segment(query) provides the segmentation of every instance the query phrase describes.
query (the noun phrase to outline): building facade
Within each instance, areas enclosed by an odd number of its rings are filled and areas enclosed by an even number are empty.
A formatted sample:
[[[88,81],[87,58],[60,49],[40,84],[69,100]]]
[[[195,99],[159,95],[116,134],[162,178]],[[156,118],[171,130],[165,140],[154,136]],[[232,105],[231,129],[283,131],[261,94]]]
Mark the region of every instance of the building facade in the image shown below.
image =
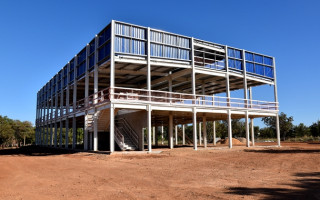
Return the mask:
[[[86,150],[108,150],[113,153],[116,144],[121,150],[134,149],[144,150],[144,144],[147,140],[148,151],[152,151],[152,140],[156,143],[154,134],[161,131],[152,131],[153,127],[159,127],[168,126],[168,147],[173,148],[179,137],[186,143],[186,136],[183,129],[186,124],[193,124],[193,139],[188,138],[193,144],[194,149],[198,149],[198,141],[207,147],[207,131],[205,125],[207,121],[228,120],[228,137],[232,139],[232,132],[231,119],[245,118],[247,145],[250,146],[250,128],[252,142],[254,142],[253,125],[253,119],[268,116],[276,117],[278,145],[280,146],[279,109],[277,89],[275,61],[274,57],[261,54],[163,31],[112,20],[102,31],[98,34],[48,82],[37,92],[36,127],[36,145],[71,148],[82,148]],[[252,100],[252,88],[267,84],[274,87],[274,102]],[[244,99],[230,97],[230,91],[244,90]],[[197,135],[197,126],[200,121],[204,124],[202,128],[203,135]],[[215,127],[213,122],[213,143],[216,144]],[[183,131],[178,137],[177,125],[181,125]],[[232,140],[229,140],[229,147],[232,148]],[[175,138],[173,133],[175,128]]]

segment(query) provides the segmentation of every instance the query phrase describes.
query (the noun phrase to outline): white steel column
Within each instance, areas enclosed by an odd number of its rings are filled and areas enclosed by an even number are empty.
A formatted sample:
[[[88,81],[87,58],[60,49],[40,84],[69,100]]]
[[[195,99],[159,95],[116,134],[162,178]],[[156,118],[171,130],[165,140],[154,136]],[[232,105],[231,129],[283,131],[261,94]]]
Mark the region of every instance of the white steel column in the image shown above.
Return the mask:
[[[110,97],[110,130],[110,152],[114,152],[114,111],[114,107],[112,103],[113,101],[113,93],[115,85],[115,72],[114,47],[115,35],[114,37],[115,31],[115,22],[113,19],[111,22],[111,42],[110,61],[110,88],[109,93],[111,94]],[[97,38],[96,39],[97,41]]]
[[[213,145],[216,146],[216,123],[217,122],[213,121]]]
[[[249,116],[248,109],[245,113],[245,123],[246,137],[246,146],[249,147],[250,147],[250,140],[249,125]]]
[[[54,119],[55,123],[55,129],[54,142],[54,146],[56,149],[57,145],[57,125],[58,119],[57,121],[58,115],[58,75],[56,75],[55,78],[56,85],[54,86],[56,86],[55,91],[55,121]]]
[[[152,129],[152,144],[155,145],[155,126],[153,126]]]
[[[147,123],[148,129],[147,127],[148,135],[148,151],[150,152],[152,151],[152,147],[151,134],[151,130],[152,126],[151,128],[152,123],[151,118],[151,108],[152,110],[150,103],[147,107],[148,111],[147,109],[148,116],[147,114]]]
[[[194,150],[197,150],[197,112],[195,106],[193,109],[193,140]]]
[[[232,130],[231,115],[231,111],[229,108],[228,113],[228,132],[229,144],[229,148],[232,148]]]
[[[225,53],[226,51],[225,55],[226,59],[225,57],[226,74],[226,91],[227,101],[228,103],[227,105],[229,108],[230,104],[230,89],[229,74],[228,58],[228,48],[229,47],[225,46]]]
[[[175,125],[175,145],[178,145],[178,127],[179,126]]]
[[[169,117],[169,136],[168,141],[170,150],[171,149],[173,149],[173,116],[170,112]]]
[[[206,121],[206,116],[203,116],[203,138],[204,148],[207,148],[207,136]]]
[[[255,142],[254,131],[254,120],[253,122],[254,118],[251,118],[251,124],[250,122],[251,130],[251,134],[252,142],[252,146],[255,146]]]
[[[73,63],[74,67],[74,76],[73,83],[74,81],[73,90],[73,112],[75,112],[77,108],[76,104],[77,102],[77,81],[76,77],[77,67],[77,56],[75,56],[74,59]],[[77,141],[77,133],[76,120],[76,116],[77,115],[73,114],[73,121],[72,125],[73,133],[73,137],[72,148],[75,149],[76,147]]]
[[[95,108],[94,115],[94,125],[93,123],[94,131],[94,140],[93,138],[94,145],[93,143],[94,149],[92,150],[97,151],[98,149],[98,112]],[[94,68],[94,104],[97,104],[98,102],[98,65],[95,65]],[[111,126],[111,121],[115,120],[114,119],[114,117],[111,119],[110,117],[110,124]],[[111,118],[111,113],[110,116]],[[111,112],[111,109],[110,110]]]
[[[277,110],[279,110],[278,103],[277,85],[276,68],[275,62],[275,58],[273,56],[273,62],[274,78],[274,98],[277,105]],[[276,118],[276,127],[277,139],[277,143],[279,147],[281,146],[280,141],[280,132],[279,117],[279,113],[277,113]]]
[[[201,122],[199,122],[199,145],[202,145],[202,133],[201,126]]]
[[[249,107],[247,106],[248,104],[248,96],[247,81],[246,67],[245,52],[246,51],[242,50],[242,63],[243,71],[244,87],[244,93],[245,105],[246,103],[245,107]]]
[[[114,118],[115,117],[114,114],[115,109],[114,108],[114,104],[111,104],[110,107],[110,134],[114,133],[114,129],[115,125]],[[110,137],[110,152],[114,152],[115,147],[114,144],[114,135],[112,134],[112,138],[111,139],[111,134]]]
[[[183,141],[184,142],[182,142],[184,146],[185,144],[185,124],[183,124],[182,127],[182,132],[183,138],[182,136]]]
[[[84,150],[87,151],[88,149],[88,109],[87,111],[88,106],[89,86],[89,71],[88,73],[89,67],[89,44],[87,44],[86,47],[86,56],[85,79],[85,111],[84,134]]]
[[[161,127],[161,143],[163,146],[164,142],[164,129],[162,125]]]

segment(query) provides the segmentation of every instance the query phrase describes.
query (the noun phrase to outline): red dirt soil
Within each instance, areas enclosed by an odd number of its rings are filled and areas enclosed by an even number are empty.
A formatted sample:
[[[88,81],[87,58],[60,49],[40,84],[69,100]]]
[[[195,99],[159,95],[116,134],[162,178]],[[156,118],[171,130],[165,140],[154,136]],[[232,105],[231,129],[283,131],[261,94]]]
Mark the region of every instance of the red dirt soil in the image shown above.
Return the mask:
[[[113,199],[258,199],[320,199],[320,144],[294,143],[282,143],[282,147],[253,147],[235,146],[232,150],[224,146],[211,147],[205,150],[201,148],[197,151],[192,150],[192,147],[182,147],[171,150],[165,149],[154,149],[154,151],[163,150],[160,154],[113,154],[113,155],[66,151],[35,147],[27,147],[20,149],[0,150],[0,199]],[[275,143],[267,143],[267,146]]]

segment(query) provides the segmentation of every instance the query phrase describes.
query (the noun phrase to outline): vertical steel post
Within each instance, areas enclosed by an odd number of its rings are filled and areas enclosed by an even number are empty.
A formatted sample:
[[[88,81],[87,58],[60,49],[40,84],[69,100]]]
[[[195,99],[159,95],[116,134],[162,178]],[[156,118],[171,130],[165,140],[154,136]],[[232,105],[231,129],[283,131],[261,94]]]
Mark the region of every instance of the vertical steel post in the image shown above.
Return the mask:
[[[228,132],[229,144],[229,148],[232,148],[232,130],[231,115],[231,111],[232,110],[228,109]]]
[[[195,106],[193,109],[193,142],[194,150],[197,150],[197,112]]]
[[[115,68],[114,51],[115,33],[115,22],[113,19],[111,22],[111,41],[110,60],[110,91],[109,89],[110,95],[110,136],[110,152],[114,152],[114,111],[112,101],[113,103],[113,96],[115,84]]]
[[[206,116],[203,116],[203,138],[204,148],[207,148],[207,134],[206,123],[207,125],[206,120]]]
[[[172,149],[173,149],[174,145],[173,144],[173,116],[171,112],[169,115],[169,138],[168,140],[169,144],[169,148]]]

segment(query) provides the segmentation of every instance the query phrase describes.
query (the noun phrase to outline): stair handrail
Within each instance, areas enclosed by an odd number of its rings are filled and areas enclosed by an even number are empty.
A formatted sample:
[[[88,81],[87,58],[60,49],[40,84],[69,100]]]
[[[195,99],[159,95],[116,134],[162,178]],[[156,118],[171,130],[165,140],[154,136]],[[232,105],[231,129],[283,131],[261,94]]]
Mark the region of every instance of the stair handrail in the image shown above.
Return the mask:
[[[187,143],[192,144],[193,143],[193,139],[192,141],[185,133],[185,138]],[[183,135],[182,131],[178,131],[178,135],[181,137],[183,137]]]
[[[115,140],[119,145],[120,148],[122,148],[122,146],[124,143],[124,137],[123,136],[117,127],[115,127]]]
[[[126,132],[129,132],[129,137],[134,140],[136,146],[137,144],[138,146],[139,139],[138,135],[133,129],[130,124],[129,124],[125,118],[120,118],[121,122],[122,121],[124,125],[123,127],[129,131]]]

